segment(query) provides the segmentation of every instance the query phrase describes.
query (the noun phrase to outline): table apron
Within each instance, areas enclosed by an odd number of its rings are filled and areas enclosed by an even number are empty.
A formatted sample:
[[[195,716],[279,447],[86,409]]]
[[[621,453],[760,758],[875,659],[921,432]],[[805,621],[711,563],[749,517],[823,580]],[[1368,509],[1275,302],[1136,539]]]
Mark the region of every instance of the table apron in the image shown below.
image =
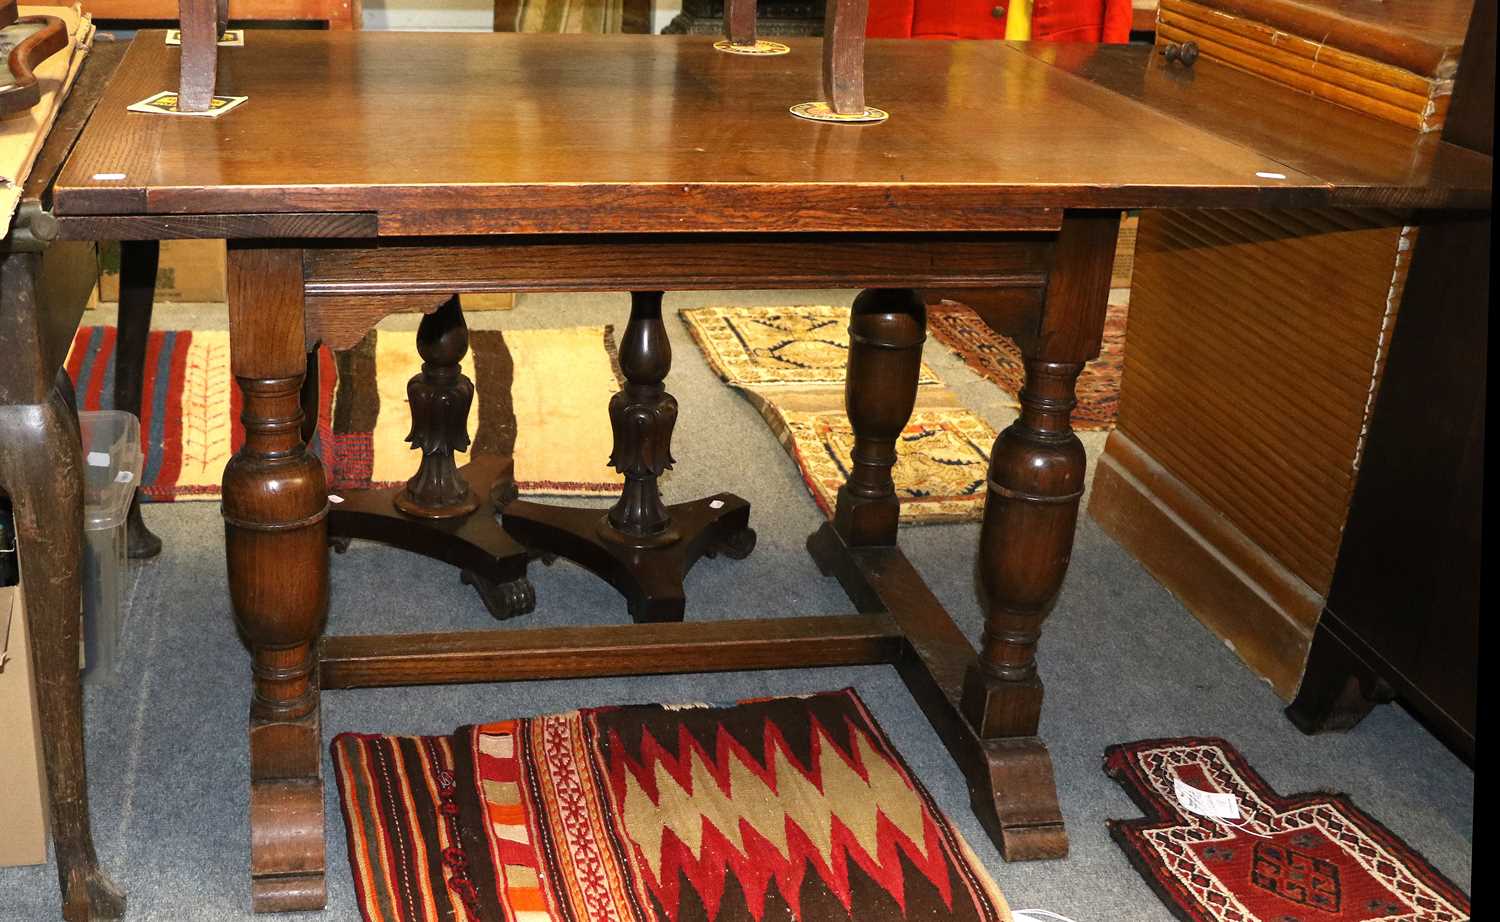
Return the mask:
[[[521,238],[365,245],[313,244],[304,251],[304,282],[309,296],[450,294],[456,292],[684,290],[788,288],[925,287],[961,288],[1038,287],[1045,284],[1054,234],[1025,232],[981,235],[913,234],[879,235],[690,235]]]

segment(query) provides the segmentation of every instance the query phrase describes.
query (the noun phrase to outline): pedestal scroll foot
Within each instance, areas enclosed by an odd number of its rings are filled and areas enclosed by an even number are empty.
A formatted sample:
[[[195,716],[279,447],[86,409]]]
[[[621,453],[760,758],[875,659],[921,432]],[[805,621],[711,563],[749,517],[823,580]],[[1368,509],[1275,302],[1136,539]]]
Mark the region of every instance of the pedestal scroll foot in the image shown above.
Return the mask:
[[[505,621],[535,611],[536,601],[535,589],[526,577],[508,581],[494,581],[472,570],[465,569],[461,574],[461,581],[466,585],[473,586],[489,612],[496,620]]]

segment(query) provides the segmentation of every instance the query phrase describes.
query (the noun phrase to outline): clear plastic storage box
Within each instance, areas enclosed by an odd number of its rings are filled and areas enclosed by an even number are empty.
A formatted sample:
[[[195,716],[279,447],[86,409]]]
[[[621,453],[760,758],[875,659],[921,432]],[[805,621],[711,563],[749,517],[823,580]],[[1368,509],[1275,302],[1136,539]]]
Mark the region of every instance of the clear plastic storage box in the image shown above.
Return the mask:
[[[128,582],[126,516],[141,474],[143,462],[139,423],[135,415],[120,411],[79,412],[84,464],[85,494],[84,498],[83,623],[82,665],[85,682],[108,682],[118,673],[117,655],[125,590]]]

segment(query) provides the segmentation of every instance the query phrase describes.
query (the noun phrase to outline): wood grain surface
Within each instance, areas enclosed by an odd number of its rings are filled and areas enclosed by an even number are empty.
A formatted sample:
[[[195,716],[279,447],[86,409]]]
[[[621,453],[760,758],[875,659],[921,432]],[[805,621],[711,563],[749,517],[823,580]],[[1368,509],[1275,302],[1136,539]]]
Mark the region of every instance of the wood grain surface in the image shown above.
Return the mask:
[[[1143,215],[1138,234],[1128,355],[1122,383],[1119,428],[1321,596],[1328,590],[1354,482],[1365,422],[1396,318],[1409,257],[1400,219],[1381,212],[1171,212]]]
[[[1268,24],[1291,33],[1321,40],[1325,44],[1344,49],[1418,73],[1452,77],[1473,5],[1472,0],[1214,0],[1214,5],[1233,15]]]
[[[1314,204],[1330,201],[1337,183],[1285,165],[1275,147],[1263,154],[1192,125],[1206,100],[1169,116],[1000,43],[870,42],[866,91],[893,115],[889,123],[868,127],[818,125],[792,118],[786,107],[818,96],[818,42],[792,40],[793,54],[769,59],[719,54],[698,37],[290,32],[252,33],[247,47],[222,49],[219,89],[251,100],[223,118],[210,120],[127,113],[124,107],[172,84],[178,52],[143,31],[57,184],[58,214],[158,214],[302,211],[378,211],[382,234],[732,230],[738,231],[1010,229],[1016,208]],[[1391,196],[1438,206],[1489,197],[1489,163],[1433,156],[1413,166],[1409,143],[1401,168],[1368,157],[1367,182]]]
[[[1342,204],[1381,207],[1420,207],[1433,200],[1489,209],[1491,159],[1441,140],[1302,93],[1216,61],[1201,58],[1190,70],[1167,63],[1159,53],[1144,61],[1143,50],[1134,46],[1032,43],[1022,46],[1026,53],[1167,115],[1254,150],[1275,151],[1278,160],[1305,174],[1318,176],[1337,189],[1336,199]]]
[[[1405,61],[1398,52],[1407,46],[1389,47],[1368,40],[1385,33],[1386,24],[1346,23],[1344,29],[1328,30],[1309,23],[1295,25],[1290,32],[1273,24],[1281,7],[1296,4],[1267,2],[1246,14],[1238,13],[1236,0],[1163,0],[1158,16],[1157,47],[1194,41],[1205,59],[1213,59],[1283,85],[1408,128],[1429,132],[1441,127],[1447,109],[1454,69],[1463,37],[1463,22],[1445,34],[1441,22],[1425,24],[1428,37],[1440,45],[1432,62]],[[1432,7],[1432,3],[1392,2],[1375,6],[1399,9]],[[1310,33],[1296,30],[1310,27],[1318,30]]]

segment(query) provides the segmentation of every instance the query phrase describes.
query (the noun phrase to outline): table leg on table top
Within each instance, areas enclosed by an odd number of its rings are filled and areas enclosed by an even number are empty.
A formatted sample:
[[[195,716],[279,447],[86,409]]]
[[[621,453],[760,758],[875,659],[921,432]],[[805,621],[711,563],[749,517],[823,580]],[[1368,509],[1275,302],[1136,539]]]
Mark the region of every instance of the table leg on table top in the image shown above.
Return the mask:
[[[251,649],[254,688],[249,725],[251,775],[250,800],[252,903],[257,912],[319,908],[325,903],[324,832],[316,642],[323,629],[328,603],[327,491],[321,464],[303,442],[300,394],[305,373],[301,250],[263,249],[230,245],[228,280],[232,369],[243,395],[245,443],[225,468],[223,506],[230,594],[236,620]]]

